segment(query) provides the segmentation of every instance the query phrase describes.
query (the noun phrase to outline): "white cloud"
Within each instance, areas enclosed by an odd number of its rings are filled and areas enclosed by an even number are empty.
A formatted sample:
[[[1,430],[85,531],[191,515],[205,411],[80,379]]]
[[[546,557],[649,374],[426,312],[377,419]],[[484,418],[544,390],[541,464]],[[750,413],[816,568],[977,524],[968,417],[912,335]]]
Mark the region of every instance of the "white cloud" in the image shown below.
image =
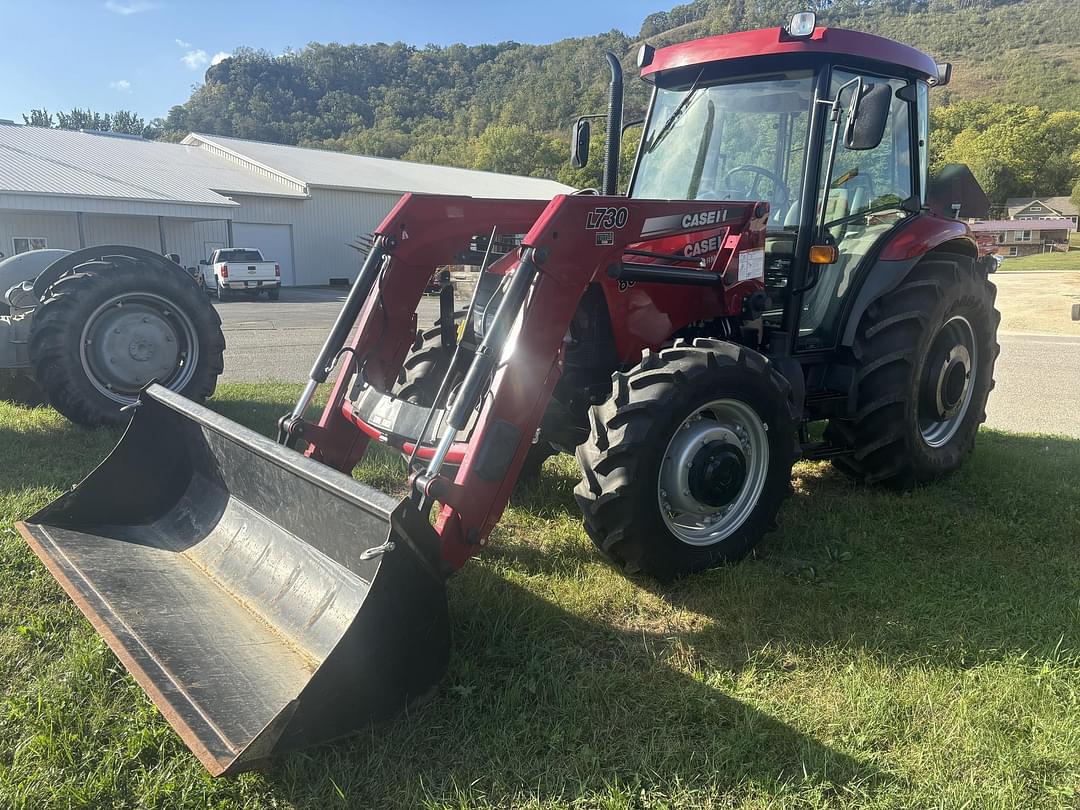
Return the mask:
[[[157,7],[157,3],[149,0],[107,0],[104,7],[109,11],[124,16],[136,14],[151,10]]]
[[[223,61],[231,56],[231,54],[224,52],[216,52],[211,59],[211,65],[216,65]]]
[[[122,79],[110,82],[109,87],[119,92],[127,93],[131,93],[131,82],[125,79]]]
[[[181,60],[190,70],[198,70],[206,66],[209,62],[210,58],[206,51],[201,49],[187,51]]]
[[[177,37],[174,41],[180,48],[187,49],[191,48],[191,43],[183,40]]]

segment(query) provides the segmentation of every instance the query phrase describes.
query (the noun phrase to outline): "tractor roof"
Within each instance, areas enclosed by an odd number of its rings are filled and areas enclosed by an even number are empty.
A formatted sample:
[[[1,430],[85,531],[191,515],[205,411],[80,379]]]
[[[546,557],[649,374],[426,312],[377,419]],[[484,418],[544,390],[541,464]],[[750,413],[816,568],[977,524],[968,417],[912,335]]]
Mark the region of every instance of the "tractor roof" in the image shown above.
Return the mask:
[[[883,37],[844,29],[818,26],[809,37],[795,38],[779,27],[719,35],[657,49],[650,63],[641,70],[642,78],[655,82],[657,74],[675,69],[712,62],[769,57],[789,56],[844,57],[873,62],[892,68],[899,67],[906,73],[912,73],[926,79],[937,78],[939,68],[930,56],[914,48]]]

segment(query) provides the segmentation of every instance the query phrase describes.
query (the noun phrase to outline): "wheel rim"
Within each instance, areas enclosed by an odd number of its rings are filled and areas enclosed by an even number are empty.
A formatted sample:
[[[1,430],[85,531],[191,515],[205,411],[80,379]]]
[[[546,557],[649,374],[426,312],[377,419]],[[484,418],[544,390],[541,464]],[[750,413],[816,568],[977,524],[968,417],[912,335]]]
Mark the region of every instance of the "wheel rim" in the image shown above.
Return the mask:
[[[954,316],[945,322],[935,336],[928,353],[920,388],[918,407],[919,429],[924,442],[931,447],[940,447],[948,443],[956,434],[969,411],[977,379],[978,349],[974,330],[970,322],[962,316]]]
[[[91,384],[105,397],[119,403],[131,403],[151,379],[173,390],[182,390],[192,377],[197,366],[199,348],[195,327],[185,313],[170,300],[157,294],[142,292],[114,296],[97,307],[87,320],[80,338],[80,358]]]
[[[658,497],[661,514],[668,529],[682,542],[694,546],[707,546],[727,538],[744,523],[757,504],[765,485],[769,462],[767,427],[752,407],[738,400],[720,399],[698,408],[683,421],[666,448],[658,481]]]

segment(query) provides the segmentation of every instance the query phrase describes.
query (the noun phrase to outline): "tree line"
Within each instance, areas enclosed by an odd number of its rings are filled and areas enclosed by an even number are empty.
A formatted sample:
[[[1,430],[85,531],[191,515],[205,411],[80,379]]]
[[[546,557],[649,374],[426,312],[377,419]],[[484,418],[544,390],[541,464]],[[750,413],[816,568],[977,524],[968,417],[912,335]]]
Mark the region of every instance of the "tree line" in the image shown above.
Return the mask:
[[[22,116],[24,123],[31,126],[68,130],[82,130],[128,134],[153,139],[160,137],[164,129],[165,123],[163,119],[153,119],[148,123],[145,119],[130,111],[121,109],[113,113],[102,113],[87,109],[74,108],[67,112],[60,111],[54,114],[43,108],[36,108]]]

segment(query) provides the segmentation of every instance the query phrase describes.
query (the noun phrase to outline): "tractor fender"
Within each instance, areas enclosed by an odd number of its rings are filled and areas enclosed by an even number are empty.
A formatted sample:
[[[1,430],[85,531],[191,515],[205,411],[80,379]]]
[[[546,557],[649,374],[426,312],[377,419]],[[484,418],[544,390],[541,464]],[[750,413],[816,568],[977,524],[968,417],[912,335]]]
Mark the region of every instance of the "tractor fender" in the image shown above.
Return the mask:
[[[0,304],[12,303],[6,299],[8,291],[17,286],[37,278],[41,272],[58,260],[68,255],[71,251],[55,249],[43,249],[30,251],[13,255],[0,261]]]
[[[162,267],[188,274],[183,268],[165,257],[142,248],[123,245],[103,245],[77,250],[55,261],[39,274],[33,285],[34,295],[40,300],[48,288],[64,274],[84,263],[101,259],[108,256],[122,256],[137,260],[141,263]]]
[[[965,223],[927,213],[923,213],[907,221],[889,235],[875,257],[871,255],[867,270],[861,273],[861,282],[847,315],[840,343],[849,347],[853,345],[857,328],[866,309],[876,300],[901,284],[913,268],[931,251],[952,253],[977,259],[978,249],[971,231]]]

